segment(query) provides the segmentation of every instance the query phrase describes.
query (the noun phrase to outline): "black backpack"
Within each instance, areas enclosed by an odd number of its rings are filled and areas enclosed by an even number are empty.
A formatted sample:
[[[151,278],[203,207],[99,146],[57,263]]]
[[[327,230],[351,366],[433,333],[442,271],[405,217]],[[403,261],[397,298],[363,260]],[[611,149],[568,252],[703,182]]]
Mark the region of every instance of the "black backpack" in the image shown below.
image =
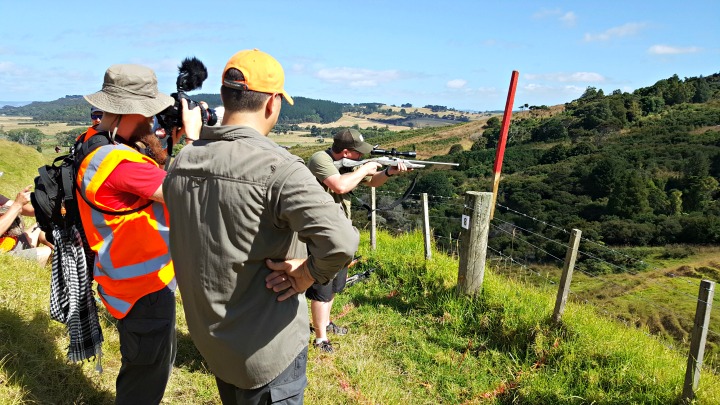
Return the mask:
[[[109,136],[105,133],[98,133],[83,143],[84,133],[76,142],[68,154],[55,158],[52,164],[37,168],[39,174],[34,181],[34,190],[31,194],[31,203],[35,211],[36,220],[41,230],[45,232],[51,243],[52,228],[56,227],[66,229],[73,225],[81,226],[80,218],[75,191],[75,178],[79,165],[89,153],[101,146],[111,144]]]
[[[82,226],[75,192],[77,171],[80,165],[89,154],[99,147],[113,143],[108,132],[97,132],[85,141],[85,134],[81,135],[68,154],[56,158],[52,164],[38,168],[39,176],[36,177],[34,190],[31,194],[31,203],[35,211],[36,220],[41,230],[45,231],[47,240],[52,243],[52,229],[57,228],[67,230],[74,224],[82,233]],[[152,201],[134,209],[119,212],[102,209],[87,199],[83,193],[78,193],[91,208],[104,214],[113,215],[125,215],[137,212],[144,209],[152,203]]]

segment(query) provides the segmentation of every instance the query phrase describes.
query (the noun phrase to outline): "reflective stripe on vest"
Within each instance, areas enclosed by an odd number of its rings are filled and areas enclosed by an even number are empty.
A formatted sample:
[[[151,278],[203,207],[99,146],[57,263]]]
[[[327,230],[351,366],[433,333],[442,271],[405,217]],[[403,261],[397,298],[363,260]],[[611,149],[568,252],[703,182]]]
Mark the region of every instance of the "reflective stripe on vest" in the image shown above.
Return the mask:
[[[107,215],[93,209],[81,198],[77,198],[83,225],[90,247],[96,254],[94,278],[99,284],[98,291],[109,312],[117,318],[123,318],[138,299],[148,294],[159,290],[168,285],[174,288],[174,271],[169,251],[169,241],[168,214],[163,203],[156,202],[137,212],[121,215]],[[97,192],[115,168],[122,162],[151,163],[157,167],[156,163],[149,158],[124,145],[108,145],[96,149],[82,162],[78,170],[78,193],[83,192],[89,201],[101,208],[113,211],[120,211],[96,200]],[[131,210],[145,204],[148,200],[140,198],[137,202],[122,210]]]

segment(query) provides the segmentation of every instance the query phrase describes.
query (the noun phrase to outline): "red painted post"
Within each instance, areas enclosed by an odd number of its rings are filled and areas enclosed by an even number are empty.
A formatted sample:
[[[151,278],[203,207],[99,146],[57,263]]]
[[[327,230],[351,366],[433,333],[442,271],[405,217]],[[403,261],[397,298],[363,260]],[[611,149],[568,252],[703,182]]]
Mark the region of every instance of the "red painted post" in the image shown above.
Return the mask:
[[[493,218],[497,197],[502,165],[509,129],[512,113],[512,109],[514,101],[515,92],[519,74],[519,71],[512,71],[511,80],[501,126],[500,136],[498,142],[494,166],[493,169],[493,187],[490,220]]]

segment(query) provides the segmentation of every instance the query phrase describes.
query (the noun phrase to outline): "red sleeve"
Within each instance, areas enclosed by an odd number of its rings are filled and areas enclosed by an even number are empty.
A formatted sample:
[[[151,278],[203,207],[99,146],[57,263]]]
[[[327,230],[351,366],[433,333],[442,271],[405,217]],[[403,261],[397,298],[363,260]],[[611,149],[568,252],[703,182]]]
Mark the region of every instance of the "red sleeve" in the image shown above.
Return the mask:
[[[161,185],[167,173],[158,167],[149,163],[144,163],[128,162],[126,161],[119,164],[108,177],[98,191],[96,197],[100,201],[109,207],[116,209],[120,209],[136,203],[140,199],[149,199]]]
[[[165,171],[154,165],[147,163],[126,162],[128,161],[119,164],[108,177],[107,184],[118,191],[135,195],[147,199],[160,187],[166,175]]]

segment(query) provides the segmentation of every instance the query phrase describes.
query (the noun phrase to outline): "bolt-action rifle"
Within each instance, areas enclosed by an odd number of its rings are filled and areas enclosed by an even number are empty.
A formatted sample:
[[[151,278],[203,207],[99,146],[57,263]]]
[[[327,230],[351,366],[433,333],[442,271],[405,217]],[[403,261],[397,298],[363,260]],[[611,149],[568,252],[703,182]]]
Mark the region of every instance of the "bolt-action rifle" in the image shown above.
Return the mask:
[[[382,155],[382,157],[372,158],[359,161],[345,158],[333,162],[337,169],[357,167],[369,162],[376,162],[384,166],[397,166],[402,162],[408,169],[423,168],[428,164],[432,164],[454,166],[459,166],[459,164],[455,163],[428,161],[403,159],[397,156],[412,157],[416,157],[416,152],[412,151],[404,152],[397,151],[394,147],[390,151],[376,148],[371,151],[371,155]],[[359,201],[362,207],[368,211],[369,218],[375,210],[386,211],[390,210],[410,197],[417,181],[417,174],[408,188],[401,197],[386,207],[377,207],[374,209],[351,192],[349,194]]]
[[[373,158],[361,160],[355,160],[344,158],[334,162],[335,166],[339,169],[343,167],[357,167],[369,162],[376,162],[384,166],[397,166],[401,161],[409,169],[424,168],[426,165],[431,164],[455,166],[459,166],[459,164],[455,163],[428,161],[402,159],[401,157],[415,157],[417,152],[411,151],[404,152],[398,151],[394,148],[390,150],[378,149],[376,148],[371,151],[371,155],[382,155],[382,157]]]

